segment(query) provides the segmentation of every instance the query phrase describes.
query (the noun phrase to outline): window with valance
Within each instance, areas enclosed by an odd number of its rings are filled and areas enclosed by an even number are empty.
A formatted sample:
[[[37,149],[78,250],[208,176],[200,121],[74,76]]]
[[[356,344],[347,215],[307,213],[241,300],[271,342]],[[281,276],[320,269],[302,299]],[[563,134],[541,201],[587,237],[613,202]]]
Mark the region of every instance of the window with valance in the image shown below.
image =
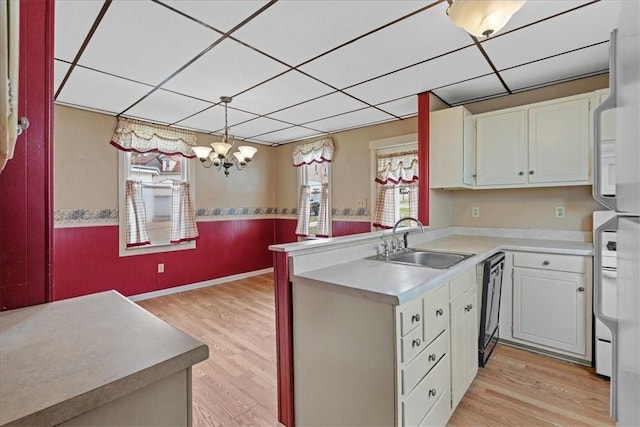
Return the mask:
[[[293,150],[293,163],[299,170],[298,219],[296,230],[296,235],[300,237],[328,237],[330,233],[330,163],[333,159],[334,149],[334,144],[330,136],[319,140],[299,144]]]
[[[396,149],[379,150],[376,156],[376,175],[375,182],[379,184],[373,221],[374,226],[380,228],[392,228],[398,219],[409,216],[417,217],[418,205],[418,151],[413,149],[407,150],[400,147]]]
[[[120,200],[121,256],[134,254],[193,248],[198,235],[194,204],[189,184],[193,182],[193,173],[187,159],[195,157],[191,147],[197,144],[197,138],[194,132],[127,118],[120,118],[110,143],[120,150]]]

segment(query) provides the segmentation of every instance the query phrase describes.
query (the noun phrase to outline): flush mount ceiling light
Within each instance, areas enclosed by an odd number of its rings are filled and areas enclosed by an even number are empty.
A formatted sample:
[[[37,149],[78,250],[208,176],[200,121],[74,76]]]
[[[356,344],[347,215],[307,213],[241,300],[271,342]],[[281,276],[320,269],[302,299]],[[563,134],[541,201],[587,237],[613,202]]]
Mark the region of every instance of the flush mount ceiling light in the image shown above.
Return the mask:
[[[457,26],[462,28],[470,34],[476,37],[488,37],[496,33],[502,29],[513,15],[520,9],[526,0],[456,0],[447,8],[447,14],[453,23]]]
[[[211,147],[197,146],[191,147],[203,166],[208,168],[212,166],[216,166],[220,170],[224,169],[225,176],[229,177],[229,168],[235,164],[239,170],[244,169],[251,160],[257,151],[256,148],[248,146],[239,146],[237,151],[233,153],[233,158],[231,155],[231,150],[235,144],[235,139],[230,143],[228,123],[228,104],[232,101],[232,97],[222,96],[220,101],[224,104],[225,114],[225,123],[222,141],[211,143]]]

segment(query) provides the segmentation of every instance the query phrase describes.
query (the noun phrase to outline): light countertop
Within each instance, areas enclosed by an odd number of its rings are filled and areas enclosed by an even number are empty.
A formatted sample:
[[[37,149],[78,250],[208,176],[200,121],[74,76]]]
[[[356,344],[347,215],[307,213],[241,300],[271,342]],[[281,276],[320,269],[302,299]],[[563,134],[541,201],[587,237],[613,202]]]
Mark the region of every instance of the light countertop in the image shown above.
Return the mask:
[[[208,358],[208,346],[159,319],[115,291],[109,291],[0,313],[0,425],[56,425],[190,367]]]
[[[453,235],[410,246],[413,248],[475,255],[446,270],[398,264],[373,260],[360,259],[299,273],[293,272],[295,285],[295,278],[316,282],[322,282],[326,285],[334,286],[335,290],[394,305],[400,305],[436,288],[487,258],[495,252],[507,250],[589,256],[593,255],[593,244],[580,241],[546,240],[537,239],[458,235]]]

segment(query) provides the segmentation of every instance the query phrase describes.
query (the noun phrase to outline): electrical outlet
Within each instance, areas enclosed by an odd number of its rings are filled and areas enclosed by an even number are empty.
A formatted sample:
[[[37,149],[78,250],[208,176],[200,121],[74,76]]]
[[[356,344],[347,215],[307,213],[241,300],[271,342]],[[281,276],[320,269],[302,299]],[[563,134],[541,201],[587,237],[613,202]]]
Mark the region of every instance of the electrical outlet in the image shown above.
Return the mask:
[[[565,218],[565,207],[563,206],[556,206],[555,209],[555,214],[556,218]]]
[[[478,207],[472,207],[472,217],[476,218],[480,216],[480,208]]]
[[[367,205],[367,199],[365,198],[357,198],[356,201],[356,207],[358,208],[362,208],[366,209]]]
[[[157,267],[157,272],[160,273],[164,273],[164,265],[163,263],[159,263]]]

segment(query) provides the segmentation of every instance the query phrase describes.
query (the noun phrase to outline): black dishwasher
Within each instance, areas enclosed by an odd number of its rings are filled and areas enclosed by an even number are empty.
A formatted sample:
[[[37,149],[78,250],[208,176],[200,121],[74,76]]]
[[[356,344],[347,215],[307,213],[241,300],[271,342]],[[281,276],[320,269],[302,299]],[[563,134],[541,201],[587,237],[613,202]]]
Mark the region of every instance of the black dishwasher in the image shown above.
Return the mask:
[[[479,366],[484,367],[497,343],[499,336],[499,318],[502,278],[504,268],[505,258],[504,252],[499,252],[484,261],[483,266],[482,301],[478,344],[479,354]]]

